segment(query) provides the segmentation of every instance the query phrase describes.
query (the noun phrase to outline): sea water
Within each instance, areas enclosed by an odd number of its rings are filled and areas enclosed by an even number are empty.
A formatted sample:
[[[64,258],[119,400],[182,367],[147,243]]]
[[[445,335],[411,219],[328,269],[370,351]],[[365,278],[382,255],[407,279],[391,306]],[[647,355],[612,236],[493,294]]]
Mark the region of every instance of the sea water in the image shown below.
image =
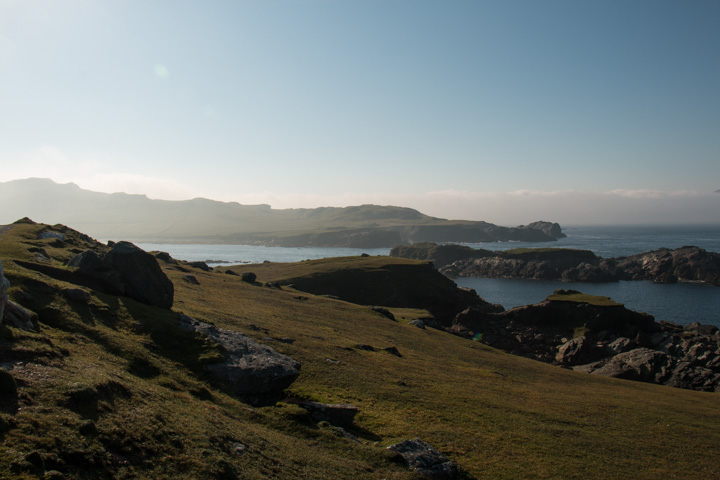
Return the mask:
[[[696,321],[720,326],[720,287],[685,283],[665,285],[642,281],[629,281],[605,283],[565,283],[557,281],[469,278],[456,279],[458,285],[475,289],[487,301],[500,304],[507,308],[540,302],[558,288],[570,288],[590,294],[608,296],[630,309],[649,313],[657,319],[686,324]],[[468,244],[472,247],[493,250],[504,250],[523,247],[546,247],[587,249],[604,258],[631,255],[661,248],[675,248],[692,245],[720,253],[720,225],[701,226],[578,226],[562,227],[567,237],[554,242],[542,243],[516,242],[501,242]],[[139,243],[140,247],[148,251],[157,250],[168,252],[176,259],[192,261],[205,261],[210,265],[273,262],[292,262],[330,257],[361,255],[388,255],[390,248],[369,249],[306,247],[291,248],[238,245],[215,245],[147,244]]]

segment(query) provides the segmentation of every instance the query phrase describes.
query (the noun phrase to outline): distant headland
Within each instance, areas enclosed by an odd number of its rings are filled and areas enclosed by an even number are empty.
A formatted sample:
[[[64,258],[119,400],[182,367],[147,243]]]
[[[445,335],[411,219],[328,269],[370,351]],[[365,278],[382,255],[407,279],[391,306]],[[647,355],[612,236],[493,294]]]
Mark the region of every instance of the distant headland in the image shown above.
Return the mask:
[[[482,221],[450,220],[428,216],[414,209],[394,206],[365,205],[345,207],[325,207],[309,209],[274,209],[267,205],[244,205],[234,202],[222,202],[199,198],[183,201],[154,200],[146,196],[121,193],[108,194],[85,190],[74,184],[59,184],[49,179],[33,178],[0,183],[0,201],[4,206],[0,224],[27,217],[40,222],[65,224],[100,239],[119,238],[148,243],[193,243],[238,244],[292,247],[328,247],[389,248],[399,245],[418,242],[445,242],[468,243],[505,241],[549,242],[565,236],[557,223],[542,221],[514,227],[505,227]]]

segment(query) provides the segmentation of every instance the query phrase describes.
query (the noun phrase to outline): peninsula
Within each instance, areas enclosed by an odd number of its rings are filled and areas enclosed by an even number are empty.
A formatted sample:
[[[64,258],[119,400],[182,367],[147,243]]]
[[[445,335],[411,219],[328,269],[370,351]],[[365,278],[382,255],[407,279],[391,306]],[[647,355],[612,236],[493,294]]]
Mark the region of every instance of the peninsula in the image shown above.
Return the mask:
[[[155,243],[194,243],[239,244],[294,247],[332,247],[387,248],[414,242],[457,242],[466,243],[508,241],[549,242],[565,236],[558,224],[544,221],[515,227],[504,227],[481,221],[450,220],[428,216],[413,209],[393,206],[362,205],[341,208],[329,207],[306,209],[274,209],[267,205],[243,205],[198,198],[185,201],[154,200],[142,195],[131,195],[123,193],[108,194],[84,190],[74,184],[58,184],[48,179],[33,178],[0,183],[0,204],[4,205],[0,223],[10,223],[22,217],[29,217],[36,221],[65,224],[94,237],[102,239],[121,238],[136,242]]]

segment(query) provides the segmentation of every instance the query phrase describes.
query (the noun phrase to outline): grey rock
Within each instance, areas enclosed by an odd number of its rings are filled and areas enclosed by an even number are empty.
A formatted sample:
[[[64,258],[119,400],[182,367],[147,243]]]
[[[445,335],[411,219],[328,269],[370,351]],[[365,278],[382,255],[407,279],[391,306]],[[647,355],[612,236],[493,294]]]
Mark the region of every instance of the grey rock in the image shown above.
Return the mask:
[[[261,344],[239,332],[219,328],[207,323],[198,321],[180,313],[179,320],[181,328],[204,335],[224,348],[228,357],[224,362],[207,365],[207,369],[219,378],[227,382],[234,393],[257,405],[274,403],[285,389],[297,379],[301,367],[300,363],[288,356],[281,354],[269,347]]]
[[[414,440],[407,440],[390,446],[387,448],[399,453],[409,468],[423,476],[433,479],[454,479],[459,478],[459,470],[457,465],[442,454],[432,446],[418,438]]]
[[[49,231],[50,230],[42,232],[36,237],[39,239],[51,239],[49,238],[63,240],[65,239],[65,234],[59,232]]]
[[[318,422],[325,421],[335,426],[339,427],[348,428],[352,426],[355,417],[358,411],[357,407],[347,404],[331,404],[307,401],[299,403],[299,406],[307,410],[312,418]]]
[[[155,258],[169,264],[177,265],[180,263],[175,259],[167,252],[157,252],[155,253],[154,254]]]
[[[200,269],[204,271],[208,272],[212,271],[212,268],[208,266],[206,262],[200,261],[194,261],[190,262],[185,263],[192,267]]]
[[[409,322],[409,324],[417,327],[421,329],[425,329],[425,322],[421,319],[414,319]]]
[[[657,375],[662,372],[662,368],[666,365],[667,359],[667,355],[659,351],[646,348],[637,348],[624,353],[619,354],[613,357],[601,367],[590,372],[593,374],[625,379],[655,383],[658,380]]]
[[[181,278],[187,282],[195,285],[199,285],[200,283],[195,276],[191,275],[185,275]]]
[[[574,365],[588,363],[598,359],[605,355],[603,349],[599,348],[591,341],[587,337],[583,336],[569,340],[558,348],[558,352],[555,358],[556,363],[563,365]]]
[[[607,345],[607,350],[608,349],[610,353],[615,354],[623,353],[633,349],[637,346],[632,340],[626,337],[619,337]]]
[[[69,267],[77,268],[82,271],[88,273],[101,271],[105,268],[101,257],[95,252],[91,250],[86,251],[81,253],[72,258],[68,263]]]
[[[389,319],[394,321],[396,320],[393,314],[387,309],[383,307],[375,306],[371,306],[370,309],[384,316]]]
[[[3,312],[0,318],[0,323],[13,326],[20,329],[28,331],[36,330],[36,315],[19,305],[8,299],[6,294],[0,296],[0,300],[3,304],[2,308]]]

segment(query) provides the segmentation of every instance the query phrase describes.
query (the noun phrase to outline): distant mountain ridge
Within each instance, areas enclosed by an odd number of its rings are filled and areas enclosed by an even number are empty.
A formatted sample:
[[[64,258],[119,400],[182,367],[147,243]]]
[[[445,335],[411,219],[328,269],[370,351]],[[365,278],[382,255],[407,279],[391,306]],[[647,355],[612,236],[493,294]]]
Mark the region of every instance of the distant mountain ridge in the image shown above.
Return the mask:
[[[252,244],[256,245],[378,248],[422,241],[467,243],[491,241],[552,241],[564,236],[559,225],[548,222],[535,222],[526,226],[504,227],[480,221],[448,220],[425,215],[413,209],[404,207],[371,205],[291,209],[273,209],[268,205],[244,205],[234,202],[223,202],[199,198],[183,201],[153,200],[144,195],[117,193],[109,194],[85,190],[74,184],[59,184],[49,179],[31,178],[0,183],[0,200],[3,206],[0,223],[10,223],[22,217],[45,223],[62,223],[100,239],[129,240],[138,242]]]

